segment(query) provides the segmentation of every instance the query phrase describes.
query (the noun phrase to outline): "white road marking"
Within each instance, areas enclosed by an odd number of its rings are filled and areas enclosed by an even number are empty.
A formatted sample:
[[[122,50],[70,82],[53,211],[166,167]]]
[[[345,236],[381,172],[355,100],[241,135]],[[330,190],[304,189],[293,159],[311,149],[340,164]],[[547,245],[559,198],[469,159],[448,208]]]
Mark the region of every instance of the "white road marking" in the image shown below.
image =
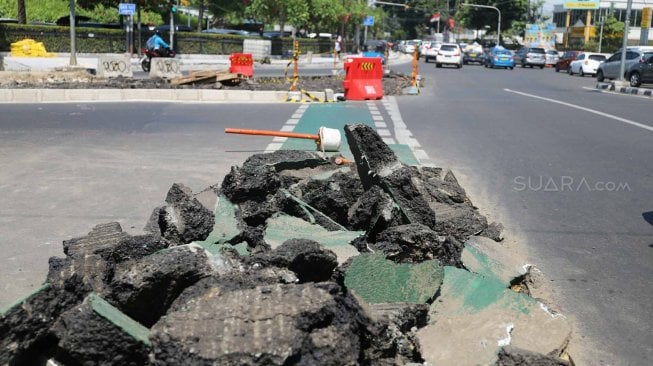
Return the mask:
[[[271,152],[279,150],[282,146],[284,144],[280,143],[270,143],[267,147],[265,151],[267,152]]]
[[[287,141],[288,138],[286,137],[278,137],[278,136],[273,138],[273,142],[283,142]]]
[[[304,104],[299,106],[290,119],[287,120],[285,125],[279,131],[289,132],[293,131],[296,126],[306,110],[310,106]],[[265,151],[268,152],[273,152],[278,150],[282,148],[284,142],[286,142],[288,138],[284,137],[273,137],[272,141],[267,147]]]
[[[300,119],[291,118],[286,121],[286,124],[290,125],[294,125],[298,124],[299,120]]]
[[[420,148],[421,146],[417,139],[414,138],[411,132],[407,127],[402,118],[395,97],[388,97],[387,100],[383,104],[391,120],[394,127],[394,134],[398,143],[408,145],[413,154],[420,164],[424,166],[434,166],[433,162],[425,151]]]
[[[387,137],[383,137],[382,140],[385,142],[383,143],[390,144],[396,144],[396,141],[392,138]]]
[[[380,128],[387,128],[387,124],[384,122],[375,122],[375,127]]]
[[[539,96],[531,94],[520,92],[508,89],[504,89],[505,91],[516,94],[524,96],[542,100],[562,105],[591,113],[615,120],[624,123],[632,125],[649,131],[653,131],[653,127],[637,122],[606,113],[598,111],[592,109],[553,99]]]
[[[387,137],[391,136],[391,132],[389,130],[385,129],[377,129],[377,133],[380,135],[378,136]]]
[[[374,121],[382,121],[384,120],[383,116],[379,115],[374,115],[372,116]]]

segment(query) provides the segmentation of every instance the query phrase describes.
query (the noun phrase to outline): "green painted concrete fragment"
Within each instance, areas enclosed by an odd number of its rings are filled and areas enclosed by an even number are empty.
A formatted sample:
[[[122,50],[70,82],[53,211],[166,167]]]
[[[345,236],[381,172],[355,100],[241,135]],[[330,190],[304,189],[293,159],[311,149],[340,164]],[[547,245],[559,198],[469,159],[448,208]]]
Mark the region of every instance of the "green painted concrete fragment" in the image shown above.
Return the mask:
[[[491,306],[499,306],[505,309],[519,312],[527,314],[536,302],[535,300],[523,294],[517,293],[507,288],[505,284],[497,277],[490,272],[487,276],[454,267],[446,266],[444,272],[444,282],[442,288],[442,296],[459,302],[463,305],[459,310],[459,314],[479,312]]]
[[[224,244],[234,239],[240,232],[235,212],[236,212],[236,207],[223,195],[219,195],[217,199],[215,210],[215,223],[212,231],[204,241],[197,241],[196,243],[212,253],[217,248],[216,244]]]
[[[310,223],[313,224],[315,223],[315,216],[319,216],[323,219],[328,220],[332,224],[337,227],[342,231],[347,231],[347,229],[317,209],[293,195],[286,189],[281,190],[286,196],[294,201],[306,212],[310,219]]]
[[[49,288],[49,283],[45,283],[31,293],[19,299],[12,303],[11,303],[4,307],[0,308],[0,317],[3,317],[16,307],[22,305],[26,301],[32,297]]]
[[[436,259],[416,264],[398,264],[386,259],[384,254],[362,254],[353,259],[345,275],[345,286],[370,303],[391,303],[396,302],[419,303],[426,303],[433,298],[442,283],[444,274],[443,268]]]
[[[91,308],[99,315],[103,317],[124,331],[135,339],[149,346],[151,345],[149,338],[150,330],[123,313],[118,309],[110,304],[95,293],[90,293],[89,298]]]
[[[335,252],[338,257],[338,261],[342,263],[352,256],[358,255],[358,251],[349,243],[365,233],[362,231],[329,231],[318,225],[309,223],[299,218],[283,214],[278,214],[267,220],[267,224],[264,239],[273,249],[279,246],[288,239],[306,239],[315,241],[327,248]]]

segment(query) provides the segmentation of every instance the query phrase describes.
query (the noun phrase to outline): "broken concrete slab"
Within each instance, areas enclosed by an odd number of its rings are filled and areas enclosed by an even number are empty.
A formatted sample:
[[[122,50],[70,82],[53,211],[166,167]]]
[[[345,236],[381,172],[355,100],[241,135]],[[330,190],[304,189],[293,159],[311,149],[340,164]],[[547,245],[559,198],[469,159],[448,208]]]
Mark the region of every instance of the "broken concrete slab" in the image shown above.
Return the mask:
[[[359,254],[358,250],[354,246],[350,244],[353,240],[365,234],[359,231],[329,231],[318,225],[311,224],[301,219],[283,214],[279,214],[267,220],[267,226],[265,232],[265,242],[270,244],[271,248],[279,247],[286,240],[290,238],[299,239],[307,239],[315,241],[334,252],[337,256],[339,263],[343,263],[348,259]]]
[[[148,327],[154,324],[167,310],[176,297],[187,287],[193,284],[202,278],[211,275],[212,269],[209,263],[209,255],[200,245],[190,244],[170,248],[160,251],[144,258],[139,261],[122,263],[116,266],[115,273],[105,294],[107,300],[126,314],[140,323]]]
[[[531,264],[525,263],[517,257],[506,247],[493,241],[489,238],[477,236],[472,236],[466,243],[465,247],[462,253],[462,259],[467,269],[484,277],[490,277],[494,276],[500,280],[506,288],[510,287],[510,283],[517,277],[525,275],[531,269]]]
[[[398,264],[386,259],[384,254],[375,253],[371,254],[365,253],[353,258],[346,269],[344,282],[346,287],[368,303],[429,303],[435,299],[443,279],[443,268],[437,260],[426,261],[416,264]]]
[[[242,259],[246,263],[261,263],[267,265],[271,265],[282,268],[287,268],[296,273],[300,283],[328,281],[332,277],[333,271],[338,265],[337,257],[334,252],[324,247],[317,242],[312,240],[302,239],[289,239],[279,246],[269,252],[251,256]]]
[[[437,259],[441,265],[449,265],[462,267],[461,254],[463,248],[463,244],[450,237],[444,237],[424,225],[418,224],[410,224],[391,227],[380,233],[376,239],[376,243],[370,244],[372,249],[381,251],[387,256],[385,257],[398,263],[418,263],[429,260]]]
[[[195,242],[211,252],[213,245],[230,243],[237,244],[237,238],[240,233],[238,226],[238,221],[236,215],[236,206],[231,203],[224,195],[218,195],[215,203],[214,214],[214,225],[208,237],[201,241],[197,241]]]
[[[487,219],[474,208],[469,205],[463,204],[445,204],[433,201],[428,204],[437,213],[435,230],[441,235],[451,235],[460,241],[464,241],[472,235],[478,235],[484,232],[488,228]]]
[[[59,287],[66,286],[67,281],[74,277],[80,278],[81,282],[73,281],[77,284],[97,292],[103,292],[112,270],[112,254],[119,244],[130,237],[124,233],[118,222],[96,225],[87,236],[65,240],[63,244],[66,258],[50,258],[47,282]]]
[[[147,364],[150,348],[149,329],[122,313],[95,293],[91,293],[82,303],[63,313],[51,329],[52,334],[58,339],[57,350],[54,359],[58,362],[68,365],[79,364],[126,365],[142,365]]]
[[[362,313],[353,298],[343,293],[338,286],[332,283],[305,283],[307,284],[261,286],[251,289],[223,292],[216,288],[205,290],[198,296],[181,303],[176,303],[173,309],[152,328],[153,353],[156,364],[207,363],[225,365],[281,365],[294,364],[355,365],[359,363],[369,321]]]
[[[374,186],[379,186],[393,198],[410,223],[420,223],[434,229],[436,223],[435,213],[429,206],[426,198],[421,191],[420,186],[424,183],[418,182],[421,178],[412,168],[402,165],[393,152],[384,142],[375,130],[365,124],[345,125],[345,134],[355,160],[358,171],[363,187],[367,190]]]
[[[28,297],[0,313],[0,359],[0,365],[26,365],[37,364],[40,360],[47,359],[54,351],[57,342],[49,337],[48,330],[62,313],[80,303],[83,299],[85,294],[48,284],[45,284]],[[82,281],[76,277],[68,282],[77,281]],[[78,288],[77,284],[71,287]]]
[[[507,346],[502,348],[498,355],[498,359],[495,366],[518,366],[522,365],[545,366],[570,366],[569,362],[553,356],[534,353],[514,347]]]
[[[187,244],[197,240],[203,240],[207,238],[213,227],[214,223],[214,217],[213,213],[202,205],[192,194],[191,189],[179,183],[175,183],[169,190],[165,200],[168,205],[154,210],[150,219],[146,226],[145,230],[162,236],[173,244],[178,245]]]
[[[563,316],[550,313],[541,303],[525,295],[507,289],[504,283],[497,276],[485,277],[465,270],[452,267],[445,267],[444,281],[441,290],[441,295],[431,307],[431,323],[417,332],[423,349],[423,356],[426,361],[433,364],[473,365],[494,363],[501,347],[511,345],[534,352],[546,354],[559,351],[566,347],[571,336],[571,326]],[[451,350],[459,349],[463,344],[466,351],[462,354]]]

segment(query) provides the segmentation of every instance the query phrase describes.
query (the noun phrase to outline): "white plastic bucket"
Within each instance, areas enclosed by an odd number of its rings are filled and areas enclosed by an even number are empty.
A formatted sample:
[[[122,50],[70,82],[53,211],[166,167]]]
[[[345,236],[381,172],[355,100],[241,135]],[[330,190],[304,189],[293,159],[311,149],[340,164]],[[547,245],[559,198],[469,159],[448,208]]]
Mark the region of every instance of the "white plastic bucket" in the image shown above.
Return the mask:
[[[339,129],[333,129],[324,127],[320,127],[319,132],[320,141],[319,148],[322,151],[339,151],[341,143],[341,135]]]

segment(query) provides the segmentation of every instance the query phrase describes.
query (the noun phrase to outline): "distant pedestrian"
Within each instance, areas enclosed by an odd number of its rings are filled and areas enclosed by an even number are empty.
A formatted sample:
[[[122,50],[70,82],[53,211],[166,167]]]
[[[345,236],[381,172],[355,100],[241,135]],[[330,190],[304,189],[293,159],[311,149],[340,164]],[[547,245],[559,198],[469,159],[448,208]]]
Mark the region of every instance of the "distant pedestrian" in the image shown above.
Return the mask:
[[[338,35],[335,42],[335,51],[338,58],[340,58],[340,56],[342,49],[342,37],[339,35]]]

